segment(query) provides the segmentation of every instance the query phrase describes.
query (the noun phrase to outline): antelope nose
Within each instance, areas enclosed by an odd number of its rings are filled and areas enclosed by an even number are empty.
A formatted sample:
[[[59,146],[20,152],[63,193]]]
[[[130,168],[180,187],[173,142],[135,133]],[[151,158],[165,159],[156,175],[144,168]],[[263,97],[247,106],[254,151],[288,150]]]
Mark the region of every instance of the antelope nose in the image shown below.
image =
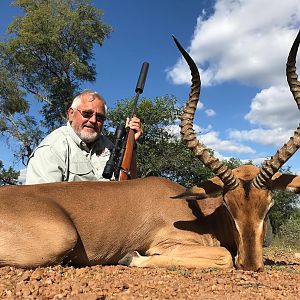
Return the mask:
[[[260,266],[256,271],[257,272],[263,272],[264,270],[264,266]]]

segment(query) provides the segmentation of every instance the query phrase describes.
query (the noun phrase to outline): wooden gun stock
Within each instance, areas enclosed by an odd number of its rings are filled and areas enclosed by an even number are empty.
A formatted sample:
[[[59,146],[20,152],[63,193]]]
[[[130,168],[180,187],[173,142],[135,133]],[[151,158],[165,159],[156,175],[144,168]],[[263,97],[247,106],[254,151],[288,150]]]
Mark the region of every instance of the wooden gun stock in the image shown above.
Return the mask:
[[[134,130],[130,129],[129,129],[127,133],[127,139],[126,146],[121,166],[120,167],[119,177],[118,179],[119,181],[132,179],[137,177],[136,162],[136,152],[135,154],[136,143],[134,135],[135,134]]]

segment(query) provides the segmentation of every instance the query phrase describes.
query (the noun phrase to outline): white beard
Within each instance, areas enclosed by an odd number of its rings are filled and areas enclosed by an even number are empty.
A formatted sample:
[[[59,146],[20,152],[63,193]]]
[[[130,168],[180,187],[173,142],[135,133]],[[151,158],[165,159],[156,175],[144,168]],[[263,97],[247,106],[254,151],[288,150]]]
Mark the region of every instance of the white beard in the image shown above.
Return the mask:
[[[87,144],[92,143],[98,138],[99,134],[97,132],[91,133],[82,131],[78,133],[79,136],[81,140]]]

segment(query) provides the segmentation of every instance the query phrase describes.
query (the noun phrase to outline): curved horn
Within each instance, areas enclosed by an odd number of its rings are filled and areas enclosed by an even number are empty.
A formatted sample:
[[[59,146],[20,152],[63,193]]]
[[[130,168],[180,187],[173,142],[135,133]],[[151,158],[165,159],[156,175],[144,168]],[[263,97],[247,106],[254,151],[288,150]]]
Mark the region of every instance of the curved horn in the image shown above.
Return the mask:
[[[300,146],[300,123],[294,134],[284,146],[276,152],[276,154],[268,160],[265,161],[261,167],[260,172],[257,176],[253,181],[254,186],[258,188],[264,188],[269,181],[272,177],[287,160],[297,151]],[[297,104],[300,110],[300,83],[297,79],[298,77],[296,71],[296,58],[299,45],[300,41],[300,30],[292,46],[287,60],[286,69],[286,73],[287,79],[290,89]]]
[[[300,82],[296,79],[298,79],[298,76],[296,72],[296,58],[299,45],[300,41],[300,29],[298,33],[298,34],[291,48],[288,58],[286,66],[286,74],[288,83],[291,91],[299,109],[300,109]]]
[[[181,117],[181,132],[183,139],[190,150],[194,153],[196,157],[200,159],[205,166],[207,167],[223,181],[224,185],[227,189],[235,189],[239,183],[238,179],[234,176],[232,172],[226,165],[222,163],[216,158],[212,154],[204,145],[199,142],[193,129],[193,122],[194,116],[199,98],[200,92],[200,88],[201,84],[199,72],[197,67],[195,63],[189,55],[183,48],[174,36],[172,36],[178,48],[188,64],[190,68],[192,77],[192,83],[188,101]]]

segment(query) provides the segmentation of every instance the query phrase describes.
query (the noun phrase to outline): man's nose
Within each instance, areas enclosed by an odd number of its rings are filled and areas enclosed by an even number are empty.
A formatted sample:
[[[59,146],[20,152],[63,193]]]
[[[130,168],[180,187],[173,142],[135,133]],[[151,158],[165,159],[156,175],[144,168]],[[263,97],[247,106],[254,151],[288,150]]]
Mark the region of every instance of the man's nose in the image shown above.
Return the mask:
[[[89,121],[93,123],[97,123],[96,114],[95,112],[89,119]]]

